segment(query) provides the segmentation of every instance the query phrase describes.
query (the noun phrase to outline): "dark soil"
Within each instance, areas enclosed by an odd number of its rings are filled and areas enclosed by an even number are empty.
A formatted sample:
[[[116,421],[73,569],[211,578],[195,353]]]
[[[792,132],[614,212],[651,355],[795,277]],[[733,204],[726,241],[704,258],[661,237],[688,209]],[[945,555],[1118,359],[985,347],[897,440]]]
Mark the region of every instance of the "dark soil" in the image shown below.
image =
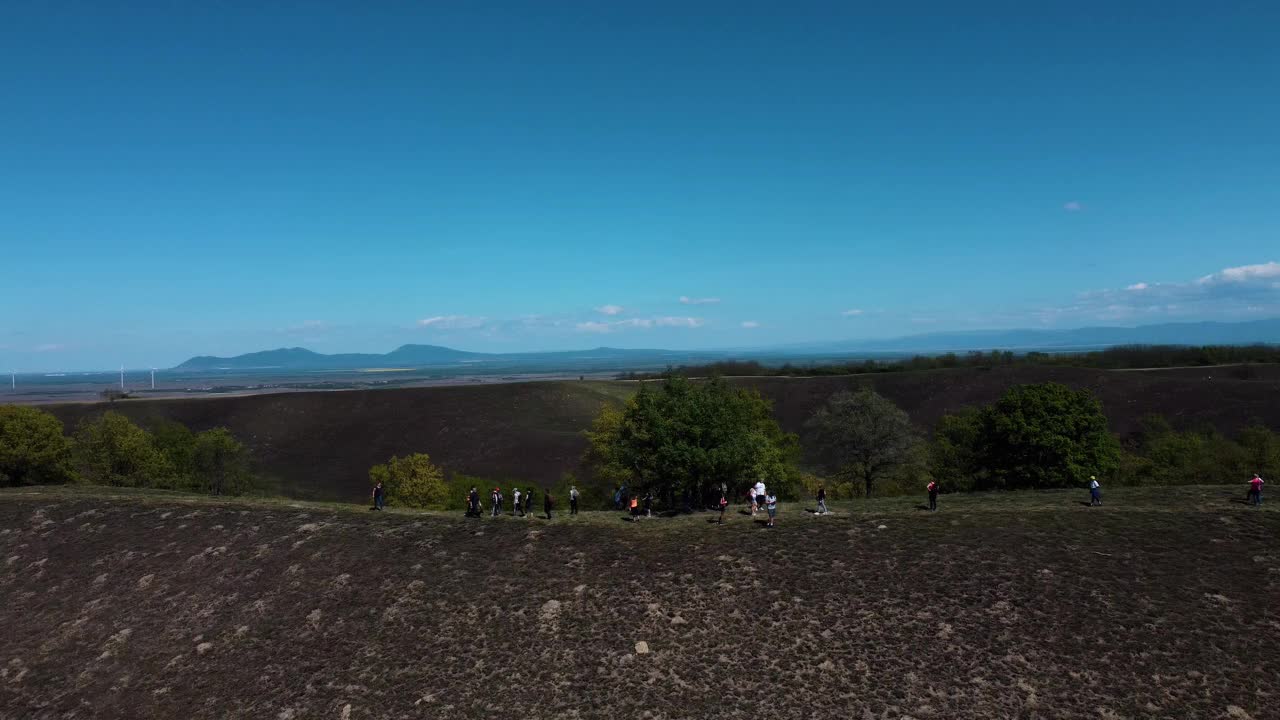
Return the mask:
[[[586,473],[579,463],[586,443],[582,433],[606,403],[619,403],[637,384],[569,381],[339,392],[294,393],[187,400],[129,400],[110,406],[141,422],[168,417],[198,430],[225,425],[250,446],[258,467],[288,497],[353,501],[368,493],[368,468],[396,454],[427,452],[449,471],[543,485],[554,483],[566,472]],[[1145,413],[1161,413],[1178,427],[1209,425],[1229,433],[1256,419],[1280,429],[1280,366],[1250,367],[1247,380],[1239,367],[1133,372],[1027,366],[987,370],[965,369],[826,378],[740,378],[734,382],[758,388],[773,402],[783,428],[800,433],[810,414],[833,393],[867,383],[895,401],[924,429],[929,429],[946,413],[996,400],[1007,387],[1020,383],[1055,381],[1091,390],[1101,399],[1115,432],[1132,433]],[[71,428],[83,417],[103,412],[105,404],[47,406]]]
[[[254,507],[142,497],[96,497],[50,491],[0,492],[0,718],[998,718],[1274,718],[1280,674],[1280,514],[1236,504],[1231,490],[1192,488],[1165,493],[1113,490],[1105,508],[1080,508],[1078,492],[942,497],[942,513],[923,513],[906,497],[818,517],[786,505],[774,531],[733,513],[722,527],[699,515],[631,523],[601,512],[554,520],[485,520],[284,506]]]

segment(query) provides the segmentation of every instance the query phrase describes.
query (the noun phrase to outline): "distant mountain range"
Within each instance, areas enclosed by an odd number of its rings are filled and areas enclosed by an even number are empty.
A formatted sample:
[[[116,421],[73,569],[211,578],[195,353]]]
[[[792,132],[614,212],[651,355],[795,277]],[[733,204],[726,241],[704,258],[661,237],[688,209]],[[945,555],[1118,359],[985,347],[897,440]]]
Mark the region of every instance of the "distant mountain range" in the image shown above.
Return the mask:
[[[327,355],[300,348],[284,348],[229,357],[199,356],[190,359],[173,369],[185,371],[245,370],[341,370],[383,368],[457,368],[474,365],[477,371],[538,372],[637,369],[709,362],[731,358],[776,361],[792,359],[922,354],[995,349],[1057,351],[1094,349],[1120,345],[1239,345],[1259,343],[1280,343],[1280,318],[1237,323],[1208,322],[1163,324],[1134,327],[1098,327],[1063,330],[1019,329],[928,333],[889,339],[798,344],[767,348],[709,351],[600,348],[576,351],[515,353],[475,353],[440,346],[408,344],[386,354],[351,353]]]
[[[1233,323],[1213,322],[1168,323],[1133,327],[1092,327],[1058,330],[1018,329],[941,332],[914,335],[889,339],[815,343],[786,346],[786,350],[804,354],[813,353],[904,352],[921,353],[1000,349],[1030,351],[1034,350],[1059,351],[1074,349],[1092,349],[1121,345],[1241,345],[1260,343],[1280,343],[1280,318]]]

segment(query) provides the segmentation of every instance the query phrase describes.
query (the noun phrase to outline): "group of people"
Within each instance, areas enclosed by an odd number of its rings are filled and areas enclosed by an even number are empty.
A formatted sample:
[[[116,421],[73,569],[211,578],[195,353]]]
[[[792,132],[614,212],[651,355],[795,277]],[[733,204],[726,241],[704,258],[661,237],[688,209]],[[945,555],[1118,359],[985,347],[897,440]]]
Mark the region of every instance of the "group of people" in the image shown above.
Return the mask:
[[[768,514],[767,527],[775,527],[778,503],[776,494],[768,492],[764,481],[759,481],[746,490],[751,516],[756,516],[761,508]],[[615,491],[613,498],[616,510],[627,508],[632,519],[652,516],[653,496],[650,491],[641,496],[630,493],[624,484]],[[523,517],[533,515],[535,505],[533,488],[528,488],[523,492],[517,487],[512,491],[513,515]],[[1256,472],[1250,481],[1246,501],[1250,505],[1261,506],[1264,481]],[[483,509],[477,489],[474,485],[466,497],[466,517],[482,517]],[[1101,485],[1095,476],[1089,476],[1090,506],[1102,506]],[[503,513],[504,496],[500,488],[494,487],[491,493],[491,511],[493,518]],[[377,482],[372,490],[374,510],[384,510],[386,493],[383,483]],[[936,513],[939,484],[932,479],[926,486],[929,511]],[[718,506],[719,514],[718,524],[723,524],[725,513],[729,504],[726,485],[721,484]],[[828,514],[825,486],[819,484],[816,492],[817,514]],[[578,515],[580,494],[575,485],[569,489],[570,515]],[[554,500],[550,492],[543,490],[543,510],[547,520],[552,519]]]
[[[528,488],[523,491],[517,487],[512,490],[512,516],[529,517],[535,513],[536,504],[534,488]],[[468,517],[483,517],[483,508],[477,488],[473,485],[465,499],[467,508],[464,514]],[[491,517],[502,516],[505,497],[500,487],[493,487],[490,497]],[[543,489],[542,500],[543,512],[547,520],[552,520],[555,501],[551,492]],[[568,494],[571,515],[577,515],[580,496],[576,486],[571,486]]]

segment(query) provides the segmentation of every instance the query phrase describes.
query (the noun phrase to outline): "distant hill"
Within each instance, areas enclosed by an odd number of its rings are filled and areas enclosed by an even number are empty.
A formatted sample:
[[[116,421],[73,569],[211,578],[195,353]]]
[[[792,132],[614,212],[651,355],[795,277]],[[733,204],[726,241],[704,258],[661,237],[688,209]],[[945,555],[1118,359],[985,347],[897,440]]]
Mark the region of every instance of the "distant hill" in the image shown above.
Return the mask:
[[[1000,349],[1028,351],[1045,350],[1093,349],[1121,345],[1243,345],[1259,343],[1280,343],[1280,318],[1234,323],[1216,322],[1172,323],[1132,327],[1092,327],[1058,330],[1021,329],[944,332],[921,334],[881,340],[858,340],[788,346],[788,350],[799,354],[845,352],[879,352],[929,353]]]
[[[481,353],[462,351],[440,346],[407,344],[385,354],[352,353],[325,355],[302,348],[284,348],[229,357],[203,356],[193,357],[173,369],[183,371],[240,370],[345,370],[369,368],[406,367],[418,368],[471,366],[484,371],[583,371],[591,369],[628,369],[634,367],[662,367],[668,364],[703,362],[726,357],[725,352],[676,351],[653,349],[623,349],[602,347],[588,350],[532,353]]]
[[[1097,327],[1061,330],[1018,329],[929,333],[889,339],[812,343],[769,348],[714,351],[679,351],[656,349],[624,349],[603,347],[576,351],[513,353],[474,353],[441,346],[408,344],[386,354],[353,353],[325,355],[302,348],[284,348],[230,357],[200,356],[191,358],[173,369],[187,371],[280,369],[285,370],[341,370],[388,367],[475,367],[477,371],[536,372],[640,369],[707,362],[731,358],[776,361],[819,356],[842,355],[922,354],[996,349],[1062,351],[1073,349],[1092,349],[1120,345],[1238,345],[1258,343],[1280,343],[1280,318],[1237,323],[1209,322],[1163,324],[1134,327]]]

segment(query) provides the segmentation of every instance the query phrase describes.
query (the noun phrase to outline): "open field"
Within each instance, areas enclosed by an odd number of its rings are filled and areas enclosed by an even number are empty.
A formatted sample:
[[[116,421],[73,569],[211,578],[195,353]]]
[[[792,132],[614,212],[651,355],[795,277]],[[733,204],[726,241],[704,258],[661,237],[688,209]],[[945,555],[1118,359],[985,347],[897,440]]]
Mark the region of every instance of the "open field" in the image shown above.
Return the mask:
[[[297,498],[356,501],[367,492],[367,469],[393,455],[425,451],[449,470],[495,479],[544,484],[556,481],[565,472],[584,474],[579,462],[586,444],[582,432],[606,404],[619,403],[636,390],[637,383],[564,381],[334,392],[306,392],[185,400],[129,400],[111,406],[141,423],[158,417],[178,420],[196,431],[226,425],[251,448],[259,469],[272,480],[272,490]],[[1240,367],[1129,372],[1049,367],[1003,367],[990,370],[964,369],[821,378],[753,377],[733,380],[758,389],[772,401],[783,428],[800,433],[810,414],[833,393],[866,383],[893,400],[925,431],[944,415],[966,406],[990,403],[1014,383],[1056,381],[1092,391],[1102,400],[1113,430],[1122,434],[1134,431],[1145,413],[1161,413],[1180,428],[1204,423],[1231,433],[1255,419],[1280,430],[1280,366],[1254,366],[1244,378]],[[104,404],[70,404],[46,406],[72,428],[84,416],[102,412]]]
[[[1243,506],[1241,488],[1126,489],[1107,492],[1105,508],[1086,508],[1082,491],[942,496],[939,514],[920,512],[917,497],[849,503],[823,518],[787,504],[774,531],[737,514],[718,527],[704,514],[626,523],[613,513],[586,513],[576,518],[472,520],[435,513],[374,513],[352,506],[292,502],[236,503],[162,493],[36,487],[0,492],[0,718],[480,718],[760,718],[1276,718],[1280,672],[1280,513]]]

